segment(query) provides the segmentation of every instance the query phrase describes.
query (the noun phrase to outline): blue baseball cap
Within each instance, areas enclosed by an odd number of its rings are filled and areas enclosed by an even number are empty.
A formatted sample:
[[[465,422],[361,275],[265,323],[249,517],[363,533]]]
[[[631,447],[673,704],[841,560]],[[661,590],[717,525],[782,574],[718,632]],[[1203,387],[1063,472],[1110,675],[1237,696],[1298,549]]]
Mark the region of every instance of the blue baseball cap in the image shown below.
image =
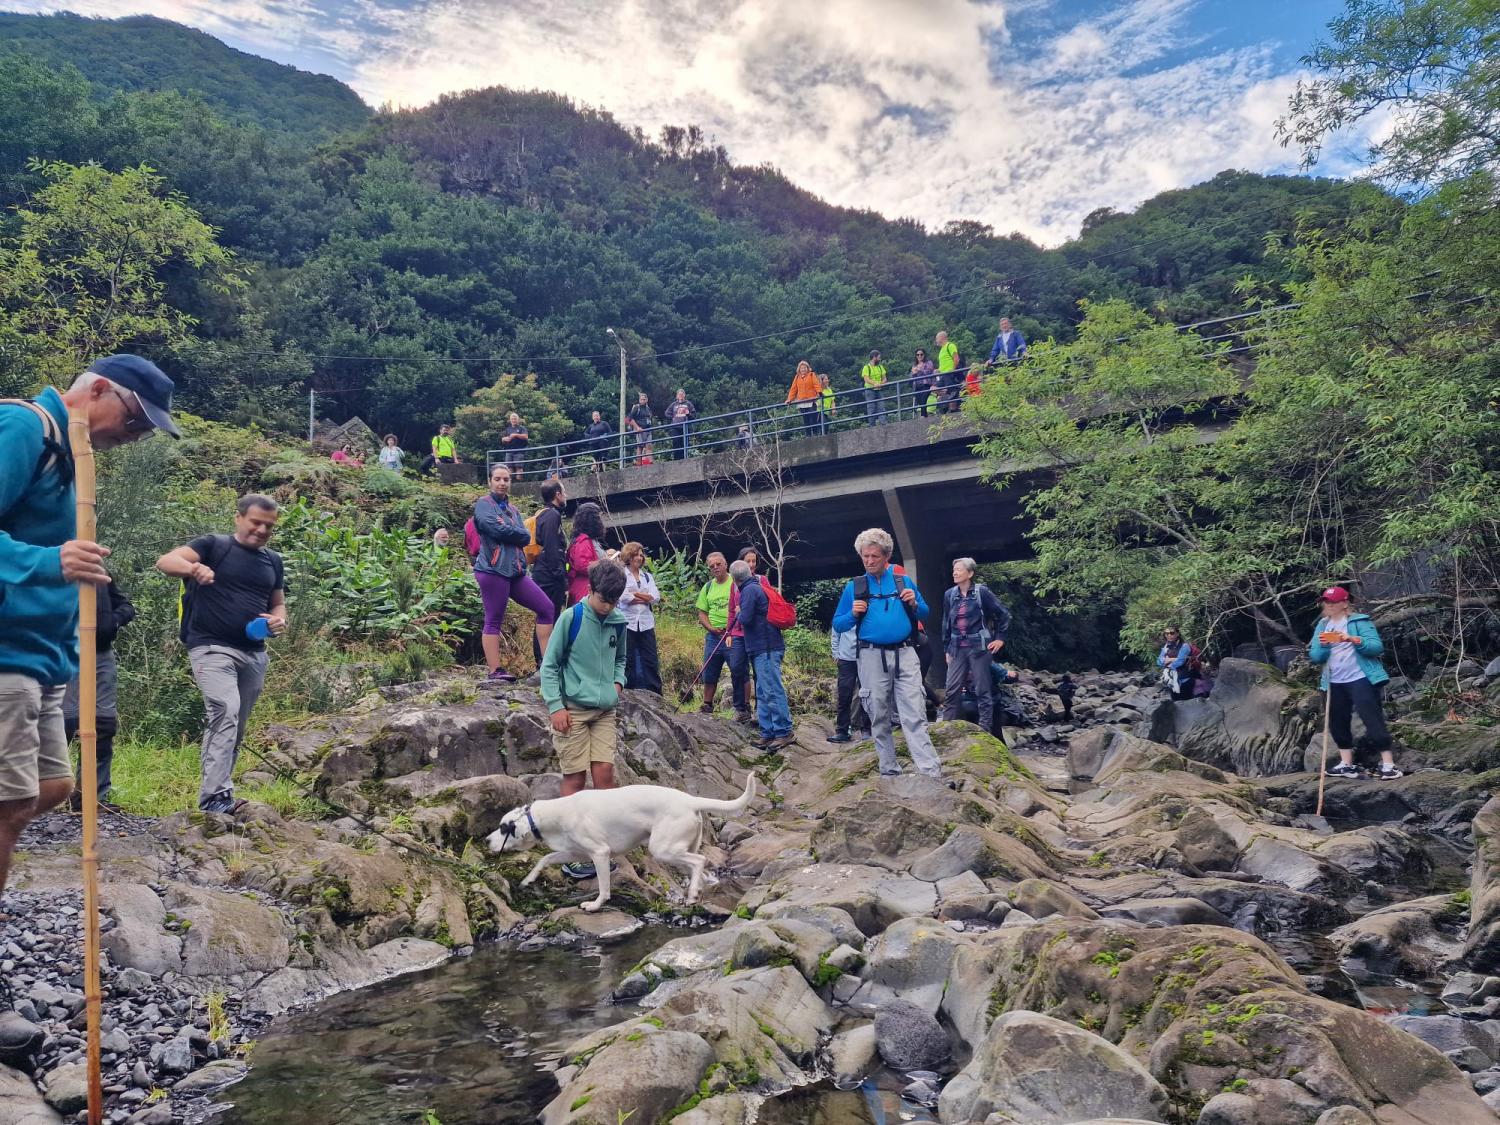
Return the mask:
[[[115,354],[94,361],[87,370],[105,377],[113,383],[134,393],[151,424],[177,439],[182,435],[170,415],[174,382],[154,364],[139,356],[131,354]]]

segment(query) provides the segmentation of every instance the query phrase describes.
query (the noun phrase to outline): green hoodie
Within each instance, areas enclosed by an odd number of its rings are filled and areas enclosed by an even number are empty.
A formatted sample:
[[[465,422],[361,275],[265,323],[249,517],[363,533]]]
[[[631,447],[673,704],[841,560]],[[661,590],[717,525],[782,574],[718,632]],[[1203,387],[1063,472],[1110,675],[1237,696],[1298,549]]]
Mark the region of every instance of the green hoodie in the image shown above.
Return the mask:
[[[579,709],[613,709],[618,701],[617,683],[622,688],[625,683],[625,614],[616,606],[606,618],[601,618],[586,601],[564,610],[558,617],[540,668],[541,692],[550,714],[569,706]],[[581,617],[576,637],[568,644],[575,612]]]

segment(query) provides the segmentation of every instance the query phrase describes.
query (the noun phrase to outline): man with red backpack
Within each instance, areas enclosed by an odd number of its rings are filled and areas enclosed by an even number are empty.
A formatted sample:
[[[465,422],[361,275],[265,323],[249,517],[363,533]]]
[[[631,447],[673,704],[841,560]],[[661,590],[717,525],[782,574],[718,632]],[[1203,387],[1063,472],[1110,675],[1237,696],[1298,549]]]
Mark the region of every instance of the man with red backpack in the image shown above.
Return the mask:
[[[1168,627],[1164,632],[1164,643],[1158,655],[1158,665],[1162,670],[1162,677],[1173,701],[1183,701],[1193,697],[1195,680],[1201,673],[1201,655],[1198,647],[1182,639],[1178,627]]]
[[[730,576],[739,594],[738,621],[744,631],[742,642],[756,679],[757,714],[762,740],[757,746],[763,753],[776,754],[794,742],[793,728],[781,670],[785,647],[781,627],[773,621],[771,596],[744,560],[738,560],[730,566]]]

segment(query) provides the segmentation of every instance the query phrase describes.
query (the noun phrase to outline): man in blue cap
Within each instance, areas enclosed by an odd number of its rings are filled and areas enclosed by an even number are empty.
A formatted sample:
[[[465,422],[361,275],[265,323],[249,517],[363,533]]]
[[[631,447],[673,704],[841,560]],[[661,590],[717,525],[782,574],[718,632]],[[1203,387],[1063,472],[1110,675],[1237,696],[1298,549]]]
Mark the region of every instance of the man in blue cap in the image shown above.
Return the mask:
[[[69,408],[85,411],[93,447],[103,451],[135,441],[159,429],[180,437],[170,415],[173,384],[153,363],[135,355],[113,355],[94,362],[63,395],[49,387],[33,400],[0,400],[0,888],[3,892],[16,839],[32,818],[68,799],[73,784],[62,707],[65,686],[78,672],[78,582],[107,586],[107,548],[77,539],[72,454],[67,433]]]

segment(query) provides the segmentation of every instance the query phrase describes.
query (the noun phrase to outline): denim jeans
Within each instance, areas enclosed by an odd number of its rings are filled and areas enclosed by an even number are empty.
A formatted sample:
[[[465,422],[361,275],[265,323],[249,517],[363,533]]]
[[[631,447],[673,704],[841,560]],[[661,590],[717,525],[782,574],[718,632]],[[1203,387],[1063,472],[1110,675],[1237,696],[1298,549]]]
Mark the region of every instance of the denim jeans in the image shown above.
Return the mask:
[[[757,688],[757,717],[760,731],[763,738],[769,739],[791,734],[793,729],[781,673],[783,651],[773,651],[754,655],[752,659]]]

